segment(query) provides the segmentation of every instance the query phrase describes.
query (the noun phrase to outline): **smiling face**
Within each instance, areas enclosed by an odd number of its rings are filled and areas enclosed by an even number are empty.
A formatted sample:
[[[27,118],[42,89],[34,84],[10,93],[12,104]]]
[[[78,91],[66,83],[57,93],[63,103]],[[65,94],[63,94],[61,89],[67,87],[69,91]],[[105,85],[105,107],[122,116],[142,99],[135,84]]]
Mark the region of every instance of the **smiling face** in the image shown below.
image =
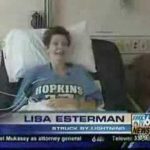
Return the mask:
[[[69,46],[67,38],[64,36],[66,35],[56,34],[52,36],[49,47],[49,54],[50,60],[51,60],[57,63],[59,62],[64,63],[66,62],[66,56],[68,52],[69,48]]]

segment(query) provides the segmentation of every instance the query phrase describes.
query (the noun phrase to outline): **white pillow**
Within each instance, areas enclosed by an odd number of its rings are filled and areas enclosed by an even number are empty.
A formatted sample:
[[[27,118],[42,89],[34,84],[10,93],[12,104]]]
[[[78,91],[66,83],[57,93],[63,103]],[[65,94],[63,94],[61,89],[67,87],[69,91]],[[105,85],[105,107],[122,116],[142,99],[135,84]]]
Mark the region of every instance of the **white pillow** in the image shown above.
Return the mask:
[[[74,64],[79,64],[81,65],[89,71],[92,72],[96,72],[95,61],[93,53],[92,46],[91,42],[90,37],[87,31],[87,25],[86,21],[82,21],[72,26],[67,28],[71,35],[71,45],[72,53],[69,54],[67,58],[67,61],[70,62]],[[39,37],[40,38],[44,37],[42,35],[45,31],[45,29],[39,29],[34,31]]]
[[[18,78],[23,78],[25,72],[35,66],[45,64],[48,62],[48,59],[44,51],[45,47],[40,37],[36,34],[35,35],[33,30],[28,30],[14,29],[7,35],[4,41],[5,43],[5,45],[3,49],[4,55],[5,64],[9,80],[9,82],[16,82],[20,79]]]
[[[73,63],[75,64],[79,64],[86,68],[88,71],[92,72],[96,72],[95,65],[95,61],[93,52],[92,47],[91,41],[89,35],[87,31],[86,21],[83,21],[79,23],[72,26],[68,28],[67,28],[71,35],[72,40],[71,43],[71,48],[73,49],[73,53],[70,55],[69,56],[68,61]]]
[[[31,68],[48,62],[48,59],[43,50],[45,47],[42,41],[43,35],[45,31],[45,29],[37,30],[33,30],[29,29],[29,30],[14,29],[7,35],[4,41],[5,43],[4,48],[3,48],[5,64],[9,80],[9,82],[16,82],[21,78],[23,77],[25,72]],[[68,60],[68,61],[73,63],[75,64],[79,64],[86,68],[88,71],[92,72],[96,72],[95,65],[94,57],[90,38],[87,32],[86,26],[86,22],[84,21],[72,26],[68,28],[72,38],[71,46],[73,50],[73,53],[69,55]]]

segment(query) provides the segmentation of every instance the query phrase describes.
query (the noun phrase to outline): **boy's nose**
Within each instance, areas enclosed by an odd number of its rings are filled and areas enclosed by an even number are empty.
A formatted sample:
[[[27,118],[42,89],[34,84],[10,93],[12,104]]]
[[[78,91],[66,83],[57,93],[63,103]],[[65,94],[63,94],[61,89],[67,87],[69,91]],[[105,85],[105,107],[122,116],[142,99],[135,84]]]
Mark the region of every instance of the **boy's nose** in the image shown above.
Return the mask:
[[[58,47],[58,49],[61,49],[59,50],[63,49],[63,45],[61,44],[59,44]]]

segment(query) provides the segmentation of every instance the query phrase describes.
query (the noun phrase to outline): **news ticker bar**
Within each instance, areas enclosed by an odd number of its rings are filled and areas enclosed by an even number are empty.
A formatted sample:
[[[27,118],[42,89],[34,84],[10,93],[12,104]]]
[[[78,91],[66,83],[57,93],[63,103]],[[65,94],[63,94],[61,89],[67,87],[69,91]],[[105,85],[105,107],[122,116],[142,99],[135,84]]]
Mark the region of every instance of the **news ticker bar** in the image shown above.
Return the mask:
[[[33,148],[37,147],[42,149],[45,148],[60,148],[60,147],[64,149],[78,148],[95,149],[113,147],[111,146],[120,148],[122,144],[122,143],[126,142],[128,148],[128,144],[133,141],[134,137],[130,135],[115,137],[117,136],[95,135],[52,135],[6,135],[4,136],[0,136],[0,147],[3,148],[21,148],[26,148],[28,147]]]
[[[122,135],[108,135],[100,134],[102,135],[94,134],[86,135],[82,134],[70,135],[66,134],[68,135],[34,135],[30,134],[32,135],[6,135],[0,136],[0,143],[3,142],[42,142],[51,142],[55,143],[61,142],[59,143],[72,142],[85,142],[100,143],[104,142],[108,143],[115,142],[139,142],[143,141],[147,142],[150,141],[150,134],[149,136],[129,135],[130,134]]]
[[[61,112],[34,112],[30,113],[28,112],[24,113],[20,112],[22,113],[15,113],[4,116],[4,113],[2,118],[2,116],[1,115],[0,122],[0,134],[2,135],[19,133],[17,134],[30,134],[28,133],[35,134],[69,134],[123,134],[143,134],[147,135],[150,134],[150,114],[146,113],[147,114],[141,114],[119,113],[103,113],[93,112],[89,113]]]

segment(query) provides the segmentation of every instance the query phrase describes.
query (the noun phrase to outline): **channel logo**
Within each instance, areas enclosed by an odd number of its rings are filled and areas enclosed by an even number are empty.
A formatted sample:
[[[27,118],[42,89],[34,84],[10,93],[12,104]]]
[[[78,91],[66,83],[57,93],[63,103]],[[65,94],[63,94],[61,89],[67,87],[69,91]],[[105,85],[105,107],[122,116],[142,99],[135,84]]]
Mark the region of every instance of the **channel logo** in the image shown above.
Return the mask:
[[[148,134],[149,136],[150,132],[150,114],[132,114],[132,134]]]

